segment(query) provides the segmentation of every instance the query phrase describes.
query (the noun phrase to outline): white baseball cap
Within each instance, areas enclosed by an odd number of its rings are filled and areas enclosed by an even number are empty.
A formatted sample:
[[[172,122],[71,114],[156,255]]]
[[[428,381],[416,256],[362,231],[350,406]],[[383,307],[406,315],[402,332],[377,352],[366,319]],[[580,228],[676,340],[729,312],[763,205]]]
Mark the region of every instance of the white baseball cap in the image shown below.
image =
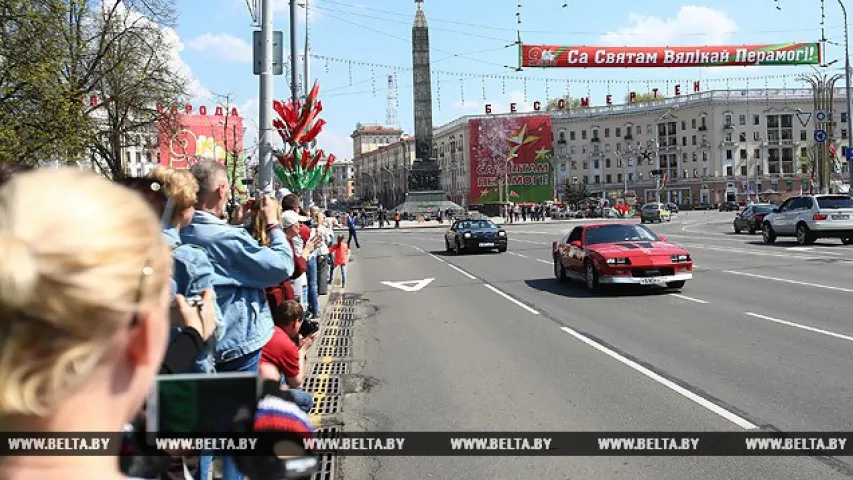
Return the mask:
[[[282,213],[282,223],[284,228],[288,228],[299,223],[309,221],[308,218],[300,215],[294,211],[289,210]]]

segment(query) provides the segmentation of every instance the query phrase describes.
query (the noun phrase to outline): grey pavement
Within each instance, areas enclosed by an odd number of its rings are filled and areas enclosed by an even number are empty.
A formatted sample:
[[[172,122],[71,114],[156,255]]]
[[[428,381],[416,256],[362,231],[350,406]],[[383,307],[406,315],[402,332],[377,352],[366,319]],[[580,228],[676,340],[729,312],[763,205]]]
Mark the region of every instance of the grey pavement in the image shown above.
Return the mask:
[[[732,235],[731,213],[691,212],[650,228],[689,249],[698,268],[681,294],[619,290],[596,296],[588,295],[580,284],[558,284],[553,277],[550,245],[574,225],[542,223],[507,226],[510,251],[456,256],[444,253],[443,230],[368,230],[360,234],[363,249],[355,249],[347,291],[360,293],[377,313],[356,323],[353,375],[368,381],[371,388],[344,397],[343,415],[346,431],[738,431],[752,428],[791,431],[853,431],[850,414],[853,335],[848,303],[853,301],[853,248],[833,239],[805,249],[791,243],[763,246],[759,235]],[[770,457],[716,458],[662,457],[562,458],[511,457],[375,458],[344,457],[343,478],[566,479],[732,479],[757,478],[814,479],[848,478],[853,470],[850,458]],[[419,292],[407,292],[381,283],[434,279]]]

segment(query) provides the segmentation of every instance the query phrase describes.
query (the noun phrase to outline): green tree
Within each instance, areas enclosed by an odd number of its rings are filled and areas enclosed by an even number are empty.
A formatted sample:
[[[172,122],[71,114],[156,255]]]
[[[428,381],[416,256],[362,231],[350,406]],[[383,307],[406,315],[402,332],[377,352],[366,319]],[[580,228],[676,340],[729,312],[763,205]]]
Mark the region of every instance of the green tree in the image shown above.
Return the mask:
[[[558,106],[560,100],[565,100],[564,110],[573,110],[581,108],[581,100],[578,98],[574,98],[570,96],[564,97],[559,97],[548,100],[546,107],[546,111],[555,111],[560,110]]]
[[[577,183],[573,183],[570,178],[566,177],[564,180],[564,197],[565,201],[568,205],[575,206],[587,199],[589,196],[589,191],[585,182]]]
[[[644,93],[636,93],[633,103],[641,103],[650,102],[667,98],[667,97],[659,92],[656,97],[654,92],[648,92]],[[624,103],[631,103],[631,98],[630,93],[627,93],[624,98]]]

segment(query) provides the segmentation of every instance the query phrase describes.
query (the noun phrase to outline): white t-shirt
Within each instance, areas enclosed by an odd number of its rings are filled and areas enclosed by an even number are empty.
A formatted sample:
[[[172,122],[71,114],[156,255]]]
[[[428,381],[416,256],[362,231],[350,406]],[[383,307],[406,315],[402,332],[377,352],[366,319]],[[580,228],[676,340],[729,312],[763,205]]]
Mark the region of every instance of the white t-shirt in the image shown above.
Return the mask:
[[[328,256],[330,252],[329,249],[329,245],[333,240],[334,234],[332,230],[325,225],[320,225],[317,229],[318,233],[323,237],[323,241],[319,249],[319,254],[321,255]]]

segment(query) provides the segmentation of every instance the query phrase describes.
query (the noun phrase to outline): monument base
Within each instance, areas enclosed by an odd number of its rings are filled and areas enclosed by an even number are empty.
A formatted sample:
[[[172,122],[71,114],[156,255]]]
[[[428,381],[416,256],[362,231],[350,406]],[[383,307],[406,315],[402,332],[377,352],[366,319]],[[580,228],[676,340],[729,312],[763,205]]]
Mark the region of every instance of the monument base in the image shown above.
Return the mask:
[[[408,192],[405,202],[394,209],[394,211],[399,211],[404,217],[415,218],[422,216],[427,217],[434,217],[440,211],[444,217],[448,210],[458,214],[464,212],[464,208],[453,202],[446,200],[446,196],[444,192],[440,190],[432,190],[430,191],[412,191]]]

